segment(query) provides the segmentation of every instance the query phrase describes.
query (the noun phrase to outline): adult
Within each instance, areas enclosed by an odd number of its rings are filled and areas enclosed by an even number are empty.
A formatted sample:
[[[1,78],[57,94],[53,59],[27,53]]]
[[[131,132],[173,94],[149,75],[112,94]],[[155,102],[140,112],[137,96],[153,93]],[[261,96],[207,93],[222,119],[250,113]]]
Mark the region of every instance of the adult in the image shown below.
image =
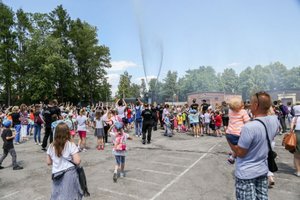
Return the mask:
[[[280,101],[273,101],[273,106],[275,113],[277,116],[279,121],[282,128],[282,133],[285,133],[286,132],[286,128],[285,117],[281,109],[280,108]]]
[[[291,129],[294,128],[296,136],[296,141],[297,141],[296,145],[296,149],[294,155],[294,163],[296,171],[295,174],[296,176],[300,177],[300,105],[297,105],[293,107],[294,111],[294,115],[295,115],[293,119],[292,120],[291,125]]]
[[[137,98],[136,105],[134,111],[135,114],[134,115],[135,130],[135,134],[137,137],[141,137],[142,133],[142,116],[141,116],[143,108],[143,103],[138,99]]]
[[[190,107],[191,107],[192,110],[198,110],[199,105],[200,104],[196,103],[196,99],[193,99],[192,102],[193,102]]]
[[[51,200],[62,199],[72,199],[81,200],[83,195],[79,181],[78,174],[74,165],[75,163],[76,165],[80,164],[80,157],[78,153],[78,149],[74,143],[70,142],[70,135],[68,125],[64,123],[61,123],[57,125],[55,132],[55,136],[53,144],[50,145],[47,151],[47,164],[52,166],[52,181],[53,179],[52,185]],[[58,177],[63,173],[62,177]]]
[[[28,119],[29,118],[27,110],[27,106],[25,104],[21,104],[20,107],[20,117],[21,127],[20,132],[21,140],[22,142],[28,140],[27,135],[27,130],[29,122]]]
[[[162,130],[163,128],[163,113],[164,107],[159,104],[158,103],[157,108],[159,116],[160,126]]]
[[[151,135],[153,124],[154,119],[153,118],[153,114],[151,110],[149,108],[148,104],[144,104],[145,110],[143,110],[141,115],[143,119],[142,130],[142,143],[145,144],[146,144],[146,140],[147,138],[147,143],[150,144],[151,140]],[[147,133],[147,137],[146,138],[146,133]]]
[[[222,103],[221,113],[222,111],[222,121],[225,134],[227,129],[229,122],[229,114],[228,116],[229,112],[229,108],[228,104],[224,101]]]
[[[158,118],[158,112],[157,108],[153,103],[151,106],[152,117],[153,119],[153,130],[156,131],[157,130]]]
[[[205,99],[202,100],[201,109],[202,113],[205,113],[208,109],[210,105],[210,104],[207,103]]]
[[[12,111],[11,118],[13,123],[12,126],[16,130],[15,143],[15,144],[19,144],[20,140],[20,134],[21,126],[20,117],[19,108],[18,106],[14,106],[12,109]]]
[[[53,135],[51,127],[52,121],[53,123],[52,116],[53,114],[54,116],[54,108],[53,101],[50,101],[49,104],[46,100],[45,105],[44,109],[43,107],[43,112],[42,114],[44,119],[43,119],[45,123],[45,133],[42,144],[42,150],[44,151],[48,150],[46,148],[47,146],[48,140],[48,138],[51,144],[53,140]]]
[[[268,116],[268,112],[272,104],[270,94],[263,92],[259,92],[251,97],[251,111],[256,119],[260,120],[267,126],[267,133],[266,130],[262,123],[256,120],[250,122],[245,124],[241,131],[241,135],[237,145],[229,144],[231,148],[237,156],[236,168],[235,172],[236,180],[236,198],[239,200],[268,199],[268,180],[267,175],[269,170],[267,160],[269,149],[266,134],[267,134],[271,142],[278,131],[280,125],[276,116]]]
[[[44,124],[44,122],[43,117],[40,111],[40,106],[38,105],[36,105],[34,115],[34,140],[36,145],[42,145],[41,140],[41,134],[42,124]]]

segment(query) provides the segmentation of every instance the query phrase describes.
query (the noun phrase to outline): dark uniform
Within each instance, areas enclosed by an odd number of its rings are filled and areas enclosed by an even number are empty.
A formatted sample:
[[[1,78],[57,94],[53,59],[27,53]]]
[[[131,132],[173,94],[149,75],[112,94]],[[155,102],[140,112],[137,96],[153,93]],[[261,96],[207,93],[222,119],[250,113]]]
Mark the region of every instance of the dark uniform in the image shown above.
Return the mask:
[[[147,137],[147,143],[149,144],[151,140],[151,135],[153,124],[153,115],[151,110],[147,108],[144,111],[143,109],[141,116],[143,117],[142,132],[142,141],[144,145],[146,142],[146,132],[148,132]]]

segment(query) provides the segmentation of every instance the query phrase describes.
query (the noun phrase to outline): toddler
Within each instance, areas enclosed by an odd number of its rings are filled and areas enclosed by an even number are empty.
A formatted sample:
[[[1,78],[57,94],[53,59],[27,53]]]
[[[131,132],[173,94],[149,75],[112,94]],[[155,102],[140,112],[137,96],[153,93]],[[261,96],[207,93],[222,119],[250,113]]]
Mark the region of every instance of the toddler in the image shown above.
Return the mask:
[[[228,142],[234,145],[237,145],[240,136],[241,130],[245,123],[247,123],[250,119],[250,118],[247,112],[244,108],[244,106],[243,102],[241,98],[232,98],[229,103],[229,123],[228,128],[226,133],[226,137]],[[228,159],[228,163],[233,164],[234,164],[236,156],[233,151]]]

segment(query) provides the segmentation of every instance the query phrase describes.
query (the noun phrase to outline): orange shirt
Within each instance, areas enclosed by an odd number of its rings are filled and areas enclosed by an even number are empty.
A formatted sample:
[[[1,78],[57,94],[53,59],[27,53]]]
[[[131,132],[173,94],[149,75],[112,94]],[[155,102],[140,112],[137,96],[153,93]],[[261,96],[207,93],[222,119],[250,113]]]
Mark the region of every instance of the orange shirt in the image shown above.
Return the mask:
[[[250,118],[246,110],[244,109],[242,109],[238,112],[234,112],[236,111],[229,110],[229,123],[227,131],[228,134],[240,135],[242,127],[244,126],[244,124],[250,120]]]

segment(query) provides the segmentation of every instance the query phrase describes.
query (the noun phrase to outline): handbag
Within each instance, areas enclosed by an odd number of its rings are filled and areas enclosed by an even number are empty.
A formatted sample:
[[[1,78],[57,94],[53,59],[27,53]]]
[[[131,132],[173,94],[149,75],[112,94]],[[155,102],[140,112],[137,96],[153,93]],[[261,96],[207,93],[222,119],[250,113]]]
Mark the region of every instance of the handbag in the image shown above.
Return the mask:
[[[294,131],[295,130],[295,126],[291,129],[290,133],[284,135],[283,139],[282,144],[285,148],[287,150],[291,152],[291,153],[295,153],[294,152],[296,148],[297,142],[296,135]],[[297,123],[297,121],[298,117],[296,117],[295,123]]]
[[[269,149],[267,161],[268,161],[268,167],[270,172],[274,172],[278,171],[278,169],[277,165],[275,161],[276,156],[277,158],[277,153],[272,150],[270,142],[268,133],[267,128],[263,121],[259,120],[261,119],[256,119],[254,120],[261,122],[264,127],[266,131],[266,136],[268,143],[268,147]]]

